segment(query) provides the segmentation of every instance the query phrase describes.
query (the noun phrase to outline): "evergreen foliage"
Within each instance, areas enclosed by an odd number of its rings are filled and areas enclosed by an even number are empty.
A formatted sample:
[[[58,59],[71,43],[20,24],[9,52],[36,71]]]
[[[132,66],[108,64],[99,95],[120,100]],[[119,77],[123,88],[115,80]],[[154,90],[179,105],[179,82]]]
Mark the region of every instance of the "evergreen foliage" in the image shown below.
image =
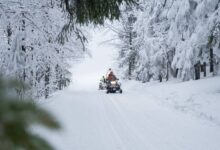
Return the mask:
[[[124,1],[124,3],[129,5],[134,3],[137,0],[61,0],[64,2],[62,3],[65,9],[68,13],[69,14],[70,20],[76,19],[76,22],[82,24],[92,23],[97,24],[103,24],[106,19],[112,20],[119,19],[120,13],[120,6]]]
[[[36,124],[41,125],[50,129],[59,129],[60,127],[59,123],[55,119],[51,114],[40,107],[36,104],[30,99],[19,100],[16,96],[16,89],[25,86],[21,83],[16,81],[9,81],[0,79],[0,149],[5,150],[53,150],[52,146],[49,143],[39,136],[33,133],[30,128],[31,126]]]
[[[60,44],[64,44],[68,39],[71,34],[74,33],[80,41],[83,46],[83,50],[85,50],[85,44],[87,41],[86,37],[83,33],[78,25],[86,25],[90,24],[97,25],[103,25],[107,18],[109,21],[118,20],[121,14],[120,6],[124,4],[126,5],[130,5],[137,4],[136,1],[138,0],[61,0],[61,5],[65,11],[66,12],[67,12],[68,21],[63,27],[58,37],[58,40]]]

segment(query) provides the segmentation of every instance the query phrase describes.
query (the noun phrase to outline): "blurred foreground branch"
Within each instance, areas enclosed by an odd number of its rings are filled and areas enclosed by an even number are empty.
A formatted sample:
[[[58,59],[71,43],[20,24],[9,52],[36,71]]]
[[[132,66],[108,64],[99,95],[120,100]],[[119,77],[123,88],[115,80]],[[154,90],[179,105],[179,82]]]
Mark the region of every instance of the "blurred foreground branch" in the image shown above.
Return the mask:
[[[53,150],[52,146],[48,143],[42,138],[34,134],[30,129],[31,126],[36,124],[51,129],[59,129],[60,127],[59,123],[55,119],[51,114],[36,104],[30,99],[18,100],[18,97],[16,95],[16,88],[22,85],[20,82],[14,81],[10,81],[4,80],[0,77],[0,148],[3,150]]]

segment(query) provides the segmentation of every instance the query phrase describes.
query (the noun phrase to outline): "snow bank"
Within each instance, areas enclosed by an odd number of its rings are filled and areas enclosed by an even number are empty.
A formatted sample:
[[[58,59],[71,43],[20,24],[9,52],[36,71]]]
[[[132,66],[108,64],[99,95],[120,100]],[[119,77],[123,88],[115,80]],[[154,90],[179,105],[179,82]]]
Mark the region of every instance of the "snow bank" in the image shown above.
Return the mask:
[[[192,114],[197,117],[208,120],[220,126],[220,108],[219,110],[220,104],[220,87],[218,83],[220,83],[220,77],[216,77],[212,78],[204,79],[196,81],[180,82],[176,81],[166,82],[162,83],[154,82],[143,84],[136,82],[131,82],[126,85],[127,89],[126,88],[127,91],[132,90],[137,91],[135,92],[142,91],[146,94],[146,96],[149,94],[157,98],[157,101],[161,104],[180,111],[186,113]]]

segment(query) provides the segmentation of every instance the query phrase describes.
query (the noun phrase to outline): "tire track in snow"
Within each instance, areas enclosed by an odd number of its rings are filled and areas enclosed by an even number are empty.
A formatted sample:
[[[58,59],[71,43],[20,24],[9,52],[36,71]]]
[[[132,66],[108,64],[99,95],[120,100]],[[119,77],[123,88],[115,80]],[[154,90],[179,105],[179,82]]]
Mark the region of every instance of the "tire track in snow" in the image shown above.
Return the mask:
[[[97,104],[95,105],[99,105],[98,106],[103,108],[102,112],[99,113],[99,116],[101,116],[102,124],[104,127],[105,128],[111,129],[110,130],[110,134],[111,132],[110,136],[114,139],[111,140],[114,141],[114,149],[110,149],[113,150],[127,150],[127,149],[124,145],[120,137],[116,131],[112,122],[109,118],[107,113],[106,112],[105,105],[103,101],[103,99],[106,99],[102,97],[104,96],[97,95],[96,98],[97,96],[98,101],[96,101]],[[104,132],[106,132],[105,130]]]
[[[171,130],[169,133],[171,136],[175,136],[175,133],[172,133],[172,130],[175,127],[173,123],[168,121],[165,121],[153,113],[155,112],[148,108],[151,107],[156,108],[162,112],[158,114],[163,117],[163,113],[166,114],[168,110],[163,108],[156,102],[154,97],[152,97],[148,100],[144,100],[145,98],[141,96],[139,96],[139,98],[142,102],[142,104],[148,104],[144,112],[143,111],[139,111],[135,112],[135,111],[131,112],[131,114],[139,115],[136,119],[135,117],[136,120],[131,122],[132,118],[132,117],[128,116],[128,112],[127,114],[125,107],[127,107],[122,103],[120,98],[124,99],[128,99],[125,101],[128,101],[132,99],[131,94],[130,96],[126,95],[126,97],[118,97],[110,98],[111,102],[112,102],[123,117],[123,118],[127,118],[125,122],[130,122],[129,125],[131,131],[138,137],[141,142],[145,144],[148,148],[152,150],[156,150],[161,149],[161,145],[158,145],[158,141],[162,142],[164,147],[172,147],[172,149],[179,149],[179,147],[168,140],[165,135],[169,135],[165,132],[167,131],[160,127],[167,127],[165,128]],[[141,126],[139,125],[140,121],[143,123]],[[178,142],[182,143],[181,138]],[[135,101],[135,97],[134,97],[132,101]],[[136,101],[137,104],[141,101]],[[137,92],[136,94],[132,93],[137,96]],[[142,130],[138,129],[141,128]],[[192,150],[194,149],[189,149]]]
[[[131,127],[129,122],[123,114],[122,110],[114,103],[114,99],[113,97],[109,97],[102,95],[103,99],[103,104],[105,108],[106,118],[108,118],[109,122],[111,122],[111,125],[114,131],[118,136],[120,138],[120,142],[122,143],[125,150],[148,150],[147,146],[146,145],[133,128]]]

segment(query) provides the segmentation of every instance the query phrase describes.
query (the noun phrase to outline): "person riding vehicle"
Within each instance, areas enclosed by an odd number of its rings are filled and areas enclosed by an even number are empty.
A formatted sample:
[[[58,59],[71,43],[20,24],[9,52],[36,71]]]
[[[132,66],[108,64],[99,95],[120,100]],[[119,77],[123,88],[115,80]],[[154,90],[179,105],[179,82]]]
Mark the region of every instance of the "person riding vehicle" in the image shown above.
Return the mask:
[[[106,83],[106,79],[105,76],[101,76],[103,77],[100,79],[101,82]]]
[[[104,90],[106,87],[106,79],[103,75],[102,78],[100,80],[99,86],[99,90]]]
[[[118,83],[118,79],[115,75],[111,69],[110,67],[109,72],[106,79],[107,87],[106,85],[107,92],[106,90],[107,95],[109,93],[114,93],[118,91],[121,93],[122,93],[121,85],[122,84]]]
[[[107,79],[109,75],[112,71],[112,70],[113,69],[109,68],[106,74],[106,79]]]
[[[114,74],[112,70],[108,75],[107,80],[109,81],[113,81],[117,80],[116,76]]]

